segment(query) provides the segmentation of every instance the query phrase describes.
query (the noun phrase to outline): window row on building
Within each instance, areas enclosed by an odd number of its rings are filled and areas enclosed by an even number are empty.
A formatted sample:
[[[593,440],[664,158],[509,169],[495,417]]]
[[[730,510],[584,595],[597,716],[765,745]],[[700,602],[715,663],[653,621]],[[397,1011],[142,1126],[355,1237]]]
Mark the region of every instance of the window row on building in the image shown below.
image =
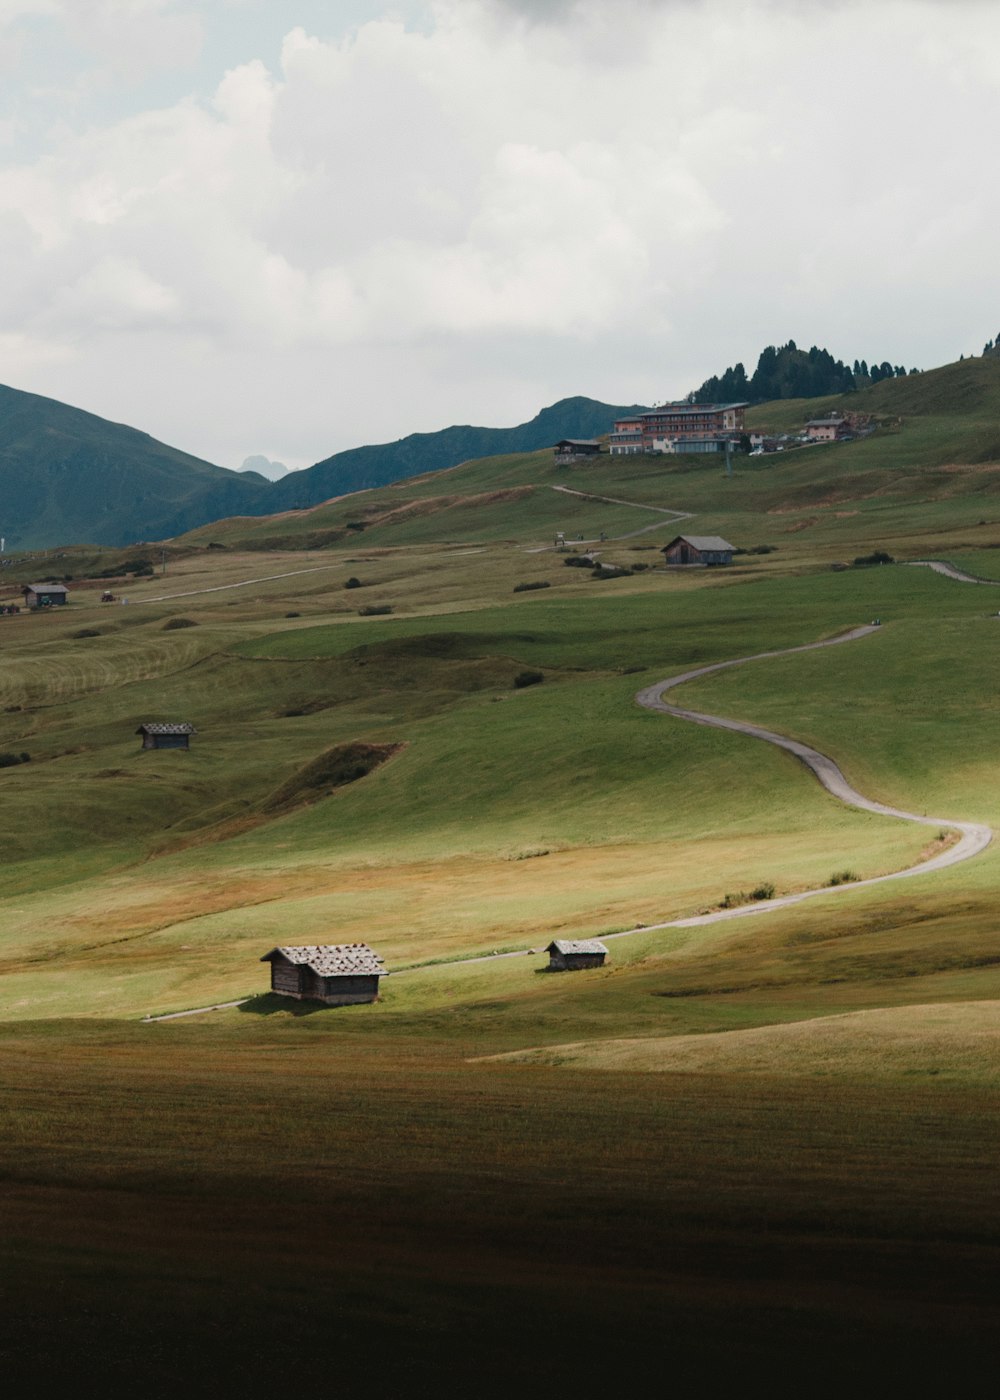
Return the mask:
[[[631,455],[643,453],[714,452],[725,450],[726,444],[737,439],[744,429],[746,403],[706,404],[675,403],[617,420],[609,437],[609,450],[612,455]]]

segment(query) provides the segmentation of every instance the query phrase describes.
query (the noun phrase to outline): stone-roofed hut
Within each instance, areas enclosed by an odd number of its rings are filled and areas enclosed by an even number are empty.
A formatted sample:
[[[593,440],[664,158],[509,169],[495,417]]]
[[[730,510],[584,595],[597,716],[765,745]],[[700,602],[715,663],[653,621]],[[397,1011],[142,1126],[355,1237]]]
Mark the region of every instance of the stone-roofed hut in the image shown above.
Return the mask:
[[[65,605],[68,601],[68,591],[64,585],[55,583],[38,583],[25,585],[22,590],[26,606],[30,608],[43,608],[59,605]]]
[[[678,535],[662,551],[667,566],[707,566],[731,564],[735,547],[719,536],[702,536]]]
[[[259,960],[271,963],[271,990],[275,993],[301,1000],[319,1000],[330,1006],[375,1002],[379,993],[379,978],[385,974],[382,958],[375,954],[366,943],[355,943],[345,945],[277,946]]]
[[[189,737],[197,733],[194,726],[187,722],[147,722],[140,725],[135,733],[143,738],[142,749],[189,749]]]
[[[607,953],[605,945],[597,940],[555,940],[549,944],[545,951],[550,954],[549,971],[555,971],[583,969],[603,966]]]

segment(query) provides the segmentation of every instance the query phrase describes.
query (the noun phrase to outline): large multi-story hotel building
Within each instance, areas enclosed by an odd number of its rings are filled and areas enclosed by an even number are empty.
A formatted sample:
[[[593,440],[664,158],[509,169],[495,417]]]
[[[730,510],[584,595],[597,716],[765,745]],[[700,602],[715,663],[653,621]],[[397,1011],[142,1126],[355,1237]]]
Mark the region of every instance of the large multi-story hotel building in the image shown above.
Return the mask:
[[[628,455],[644,453],[713,452],[724,450],[727,442],[734,440],[743,432],[745,403],[715,404],[693,404],[684,402],[670,404],[616,421],[613,432],[609,435],[609,451],[615,455]]]

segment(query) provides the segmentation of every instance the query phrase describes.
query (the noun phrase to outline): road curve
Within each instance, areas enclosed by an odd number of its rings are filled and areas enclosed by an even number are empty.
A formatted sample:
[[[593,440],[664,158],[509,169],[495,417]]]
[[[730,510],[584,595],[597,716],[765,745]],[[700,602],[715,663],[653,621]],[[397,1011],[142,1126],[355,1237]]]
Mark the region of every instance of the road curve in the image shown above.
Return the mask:
[[[988,586],[1000,586],[1000,580],[988,579],[973,575],[944,560],[917,560],[907,562],[909,566],[918,567],[926,567],[944,576],[957,581]]]
[[[927,826],[959,831],[960,841],[942,852],[901,871],[831,887],[823,887],[727,910],[648,927],[683,927],[785,907],[822,894],[831,894],[944,869],[976,856],[990,844],[994,832],[985,824],[916,814],[867,798],[851,786],[834,760],[803,743],[746,722],[714,716],[672,705],[662,699],[664,692],[686,682],[736,665],[837,645],[867,636],[879,630],[874,626],[862,626],[831,639],[779,651],[766,652],[697,668],[640,690],[635,699],[642,707],[703,725],[729,730],[768,742],[793,754],[813,772],[823,787],[841,802],[861,809]]]

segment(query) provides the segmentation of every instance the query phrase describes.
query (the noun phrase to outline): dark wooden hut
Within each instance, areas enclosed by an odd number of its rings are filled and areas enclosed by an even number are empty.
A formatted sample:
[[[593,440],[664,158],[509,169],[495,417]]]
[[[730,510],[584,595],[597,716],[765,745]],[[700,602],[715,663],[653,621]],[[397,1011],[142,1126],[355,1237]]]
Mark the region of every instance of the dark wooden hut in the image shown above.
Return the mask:
[[[187,722],[147,722],[140,725],[136,732],[143,740],[142,749],[180,749],[187,750],[189,746],[189,737],[197,733],[194,726]]]
[[[604,966],[607,950],[604,944],[597,940],[591,940],[555,940],[549,944],[545,951],[550,954],[549,971],[555,971],[584,969]]]
[[[47,607],[66,604],[68,600],[68,591],[64,585],[53,583],[26,584],[22,590],[26,606],[30,608]]]
[[[317,1000],[329,1005],[342,1005],[374,1002],[378,997],[380,977],[384,975],[383,960],[364,942],[344,945],[328,945],[276,947],[259,960],[271,963],[271,990],[278,994],[301,1000]]]
[[[595,439],[582,440],[574,439],[563,439],[554,446],[555,457],[557,462],[574,461],[580,459],[599,455],[601,451],[601,446],[599,441]]]
[[[662,551],[668,566],[707,566],[731,564],[735,547],[718,536],[699,536],[681,535],[674,538]]]

